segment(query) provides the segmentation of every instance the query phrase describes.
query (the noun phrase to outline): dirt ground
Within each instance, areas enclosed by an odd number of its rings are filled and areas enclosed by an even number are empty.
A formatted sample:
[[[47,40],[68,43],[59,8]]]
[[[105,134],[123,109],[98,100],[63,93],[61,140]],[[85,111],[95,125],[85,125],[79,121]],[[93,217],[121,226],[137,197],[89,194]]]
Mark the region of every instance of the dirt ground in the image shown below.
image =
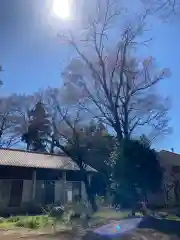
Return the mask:
[[[1,230],[0,233],[0,239],[3,240],[18,240],[16,239],[25,240],[32,240],[36,239],[39,240],[76,240],[81,239],[81,237],[73,236],[75,235],[69,232],[60,232],[56,234],[50,233],[35,232],[26,230],[20,230],[16,231],[12,230],[5,231]],[[134,240],[178,240],[179,238],[175,236],[171,235],[167,235],[154,230],[148,229],[145,229],[141,230],[136,230],[129,234],[124,237],[121,237],[122,240],[129,240],[133,239]],[[93,236],[92,238],[88,238],[88,240],[95,239]]]
[[[8,230],[0,229],[0,240],[11,240],[15,239],[34,240],[34,239],[41,240],[80,240],[85,235],[82,240],[87,240],[106,239],[103,237],[99,238],[94,231],[88,231],[84,230],[80,227],[74,226],[76,230],[79,228],[78,233],[74,230],[73,232],[71,228],[63,228],[57,225],[56,228],[56,233],[54,233],[52,226],[48,226],[44,229],[38,230],[32,230],[24,228],[13,228]],[[140,223],[137,228],[122,236],[122,235],[112,239],[131,240],[176,240],[180,239],[180,221],[171,221],[163,219],[159,220],[151,217],[148,217],[143,219]],[[129,219],[130,222],[125,221],[121,219],[121,220],[117,221],[111,220],[105,223],[101,223],[100,226],[90,226],[93,228],[98,228],[103,225],[110,224],[110,225],[115,224],[113,225],[117,226],[117,224],[125,229],[126,225],[131,223],[133,219]]]
[[[35,239],[40,240],[71,240],[75,238],[75,236],[69,232],[62,232],[54,234],[55,233],[49,233],[37,232],[21,230],[11,230],[5,231],[7,230],[1,230],[0,233],[0,239],[3,240],[12,240],[16,239],[33,240]]]

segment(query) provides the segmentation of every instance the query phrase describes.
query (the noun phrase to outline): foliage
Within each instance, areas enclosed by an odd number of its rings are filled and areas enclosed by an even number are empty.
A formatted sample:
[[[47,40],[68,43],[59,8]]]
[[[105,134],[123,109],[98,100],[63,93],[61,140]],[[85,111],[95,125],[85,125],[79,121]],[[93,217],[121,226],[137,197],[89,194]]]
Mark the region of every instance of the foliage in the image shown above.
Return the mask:
[[[115,162],[113,174],[115,180],[119,185],[120,188],[122,184],[123,185],[127,186],[127,190],[131,193],[135,200],[142,200],[146,199],[147,193],[150,192],[157,192],[161,188],[161,184],[162,174],[160,165],[155,151],[144,144],[137,140],[128,140],[126,139],[122,141],[121,145],[117,148],[116,153],[114,156],[114,162]]]
[[[16,226],[19,227],[23,227],[32,229],[36,229],[39,228],[39,221],[37,217],[30,217],[32,218],[25,219],[21,218],[17,223],[16,221]]]
[[[67,213],[68,219],[72,226],[78,229],[83,227],[84,228],[88,228],[89,226],[89,220],[91,219],[93,211],[92,212],[92,208],[88,203],[88,202],[82,200],[74,203],[73,203],[71,207],[69,209],[68,207]]]
[[[135,200],[133,195],[131,191],[129,191],[129,188],[127,184],[125,183],[120,183],[122,184],[117,184],[115,191],[113,193],[112,205],[115,207],[117,206],[124,209],[128,209],[132,207],[132,204]]]
[[[10,216],[7,220],[7,222],[14,222],[15,223],[19,221],[20,219],[20,217],[18,216]]]
[[[145,134],[142,134],[139,139],[140,143],[141,143],[146,146],[150,148],[151,144],[151,142],[147,137]]]
[[[103,196],[98,196],[97,194],[96,199],[96,201],[99,206],[102,206],[105,202],[105,197]]]
[[[45,139],[47,139],[49,134],[50,134],[50,123],[48,119],[48,115],[47,114],[44,106],[42,102],[37,102],[34,109],[31,109],[31,111],[29,111],[29,124],[27,132],[25,132],[22,136],[22,141],[23,141],[27,144],[27,148],[28,150],[39,151],[43,152],[46,151],[46,143]]]
[[[82,200],[78,201],[75,201],[71,203],[65,204],[64,206],[56,207],[50,206],[45,209],[44,210],[47,216],[52,218],[52,225],[55,232],[56,230],[57,223],[66,224],[64,225],[69,225],[69,224],[73,227],[78,227],[76,226],[85,227],[85,229],[88,225],[88,220],[91,218],[92,214],[92,209],[88,203]]]
[[[6,219],[6,218],[3,219],[0,224],[0,227],[6,228],[19,227],[23,227],[27,228],[34,229],[42,228],[48,225],[48,224],[51,225],[52,223],[52,218],[51,218],[47,215],[41,215],[37,216],[12,216]]]
[[[73,204],[67,204],[65,207],[65,212],[64,210],[65,215],[68,214],[70,214],[70,218],[72,218],[73,216],[77,217],[76,216],[82,217],[81,216],[85,215],[90,218],[92,214],[92,209],[90,205],[88,204],[89,203],[83,200],[79,200],[81,201],[73,202],[71,203]]]
[[[87,164],[91,166],[99,172],[98,174],[94,174],[92,178],[91,186],[92,188],[93,194],[100,194],[104,195],[105,193],[106,188],[109,182],[110,174],[111,176],[110,157],[112,151],[113,151],[115,144],[116,141],[114,137],[108,133],[107,129],[105,127],[102,123],[96,123],[95,121],[91,121],[90,124],[81,129],[81,131],[79,134],[79,153],[82,157],[83,155],[84,163],[85,164]],[[75,145],[70,143],[65,147],[69,150],[67,151],[76,152]]]
[[[108,161],[109,163],[109,158],[110,154],[113,149],[115,144],[115,140],[113,136],[109,134],[104,124],[93,121],[91,121],[88,125],[84,126],[79,134],[80,150],[82,154],[86,160],[86,163],[91,165],[91,166],[107,176],[111,173],[109,173],[109,168],[107,165]],[[68,145],[67,148],[72,149],[73,152],[73,146]]]
[[[49,223],[50,219],[46,216],[42,215],[43,216],[30,216],[20,217],[18,221],[16,221],[15,226],[19,227],[23,227],[32,229],[36,229],[44,227]]]

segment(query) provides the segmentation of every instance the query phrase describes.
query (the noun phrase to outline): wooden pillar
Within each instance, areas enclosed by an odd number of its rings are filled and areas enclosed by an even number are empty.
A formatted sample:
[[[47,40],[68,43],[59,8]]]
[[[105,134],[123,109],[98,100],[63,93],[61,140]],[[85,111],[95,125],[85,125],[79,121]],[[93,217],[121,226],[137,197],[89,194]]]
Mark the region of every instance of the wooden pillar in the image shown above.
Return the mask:
[[[63,200],[64,204],[66,204],[67,196],[66,198],[67,193],[66,184],[66,172],[62,172],[63,188],[62,190],[63,192]]]
[[[90,173],[88,176],[88,182],[91,187],[91,183],[92,177]]]
[[[65,184],[66,182],[66,172],[63,172],[62,174],[62,178]]]
[[[83,200],[87,200],[87,195],[85,185],[83,181],[81,181],[81,197]]]
[[[36,169],[33,170],[32,181],[32,200],[34,201],[35,200],[36,190]]]

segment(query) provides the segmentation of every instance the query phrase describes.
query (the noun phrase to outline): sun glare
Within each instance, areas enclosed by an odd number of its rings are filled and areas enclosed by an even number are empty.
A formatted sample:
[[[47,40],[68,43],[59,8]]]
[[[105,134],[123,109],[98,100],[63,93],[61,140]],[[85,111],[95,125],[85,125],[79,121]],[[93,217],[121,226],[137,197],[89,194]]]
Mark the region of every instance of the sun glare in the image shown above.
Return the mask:
[[[53,0],[53,13],[58,17],[64,19],[66,19],[70,17],[70,7],[69,0]]]

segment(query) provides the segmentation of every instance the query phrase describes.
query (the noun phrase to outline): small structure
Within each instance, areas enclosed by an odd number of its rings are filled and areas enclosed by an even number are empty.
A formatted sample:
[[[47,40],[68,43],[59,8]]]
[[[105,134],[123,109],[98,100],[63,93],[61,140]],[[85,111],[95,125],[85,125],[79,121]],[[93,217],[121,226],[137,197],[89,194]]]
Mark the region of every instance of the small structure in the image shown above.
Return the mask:
[[[62,204],[73,201],[76,194],[81,195],[82,198],[86,199],[86,193],[80,170],[76,163],[74,162],[68,157],[64,155],[53,155],[41,153],[37,153],[20,150],[10,149],[0,149],[0,213],[27,212],[32,207],[46,205],[55,203]],[[89,182],[92,175],[96,170],[87,165],[86,170],[88,173]]]

